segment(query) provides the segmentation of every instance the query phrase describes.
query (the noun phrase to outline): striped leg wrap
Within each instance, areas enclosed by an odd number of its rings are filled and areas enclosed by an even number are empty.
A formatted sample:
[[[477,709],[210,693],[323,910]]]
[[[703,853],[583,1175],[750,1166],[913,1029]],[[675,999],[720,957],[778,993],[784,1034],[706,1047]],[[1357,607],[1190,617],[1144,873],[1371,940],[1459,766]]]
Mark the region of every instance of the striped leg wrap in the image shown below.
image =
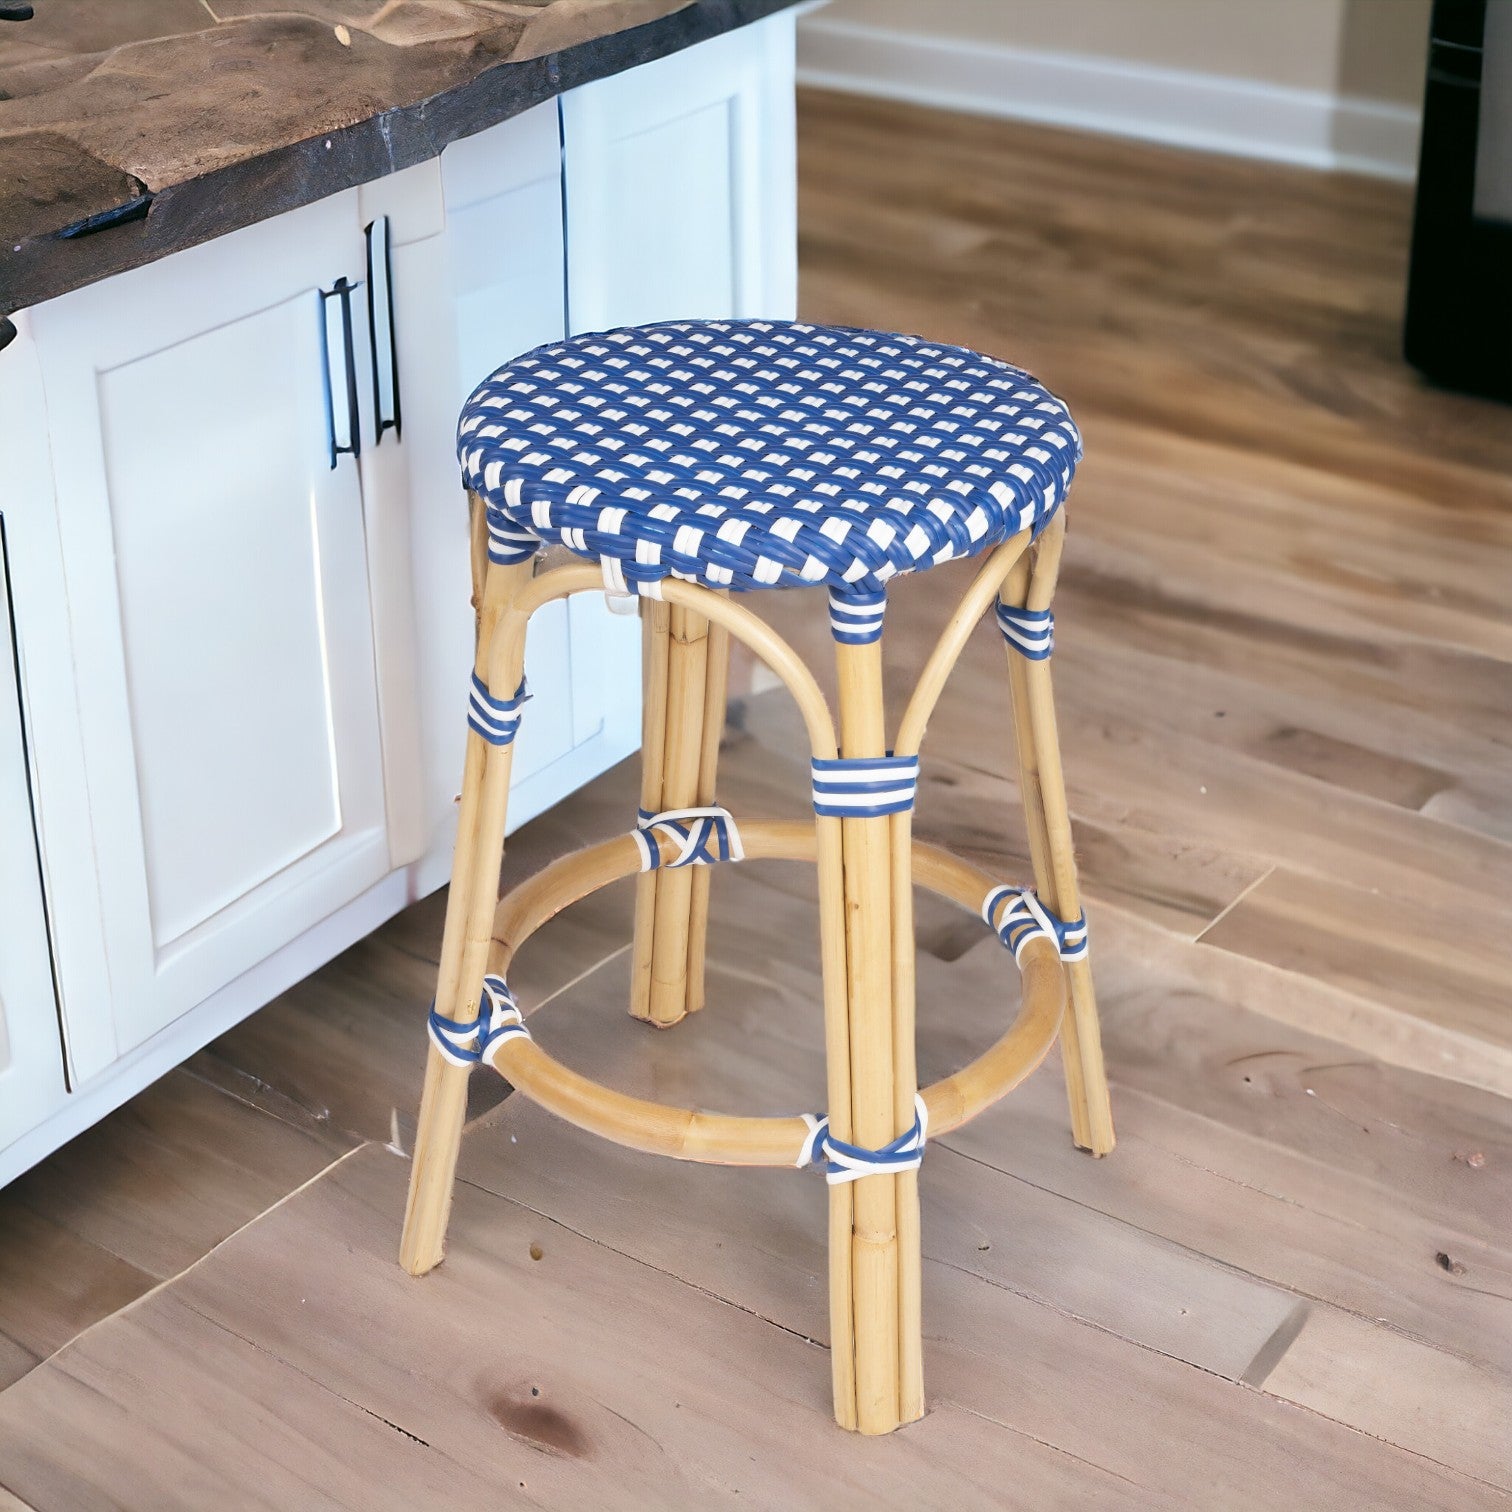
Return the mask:
[[[530,560],[544,548],[539,537],[510,518],[503,510],[489,506],[486,510],[489,561],[497,565],[513,565]]]
[[[491,745],[506,746],[512,743],[518,732],[522,707],[530,696],[523,678],[513,698],[506,700],[494,699],[485,684],[474,672],[471,682],[468,716],[469,727]]]
[[[833,638],[837,643],[851,645],[865,645],[881,640],[886,600],[885,591],[853,592],[831,588],[829,593],[830,621]]]
[[[1029,610],[1008,605],[999,601],[996,610],[997,625],[1007,645],[1029,660],[1037,661],[1048,660],[1052,653],[1054,640],[1054,616],[1051,610]]]
[[[913,807],[920,767],[919,756],[812,760],[813,804],[816,814],[823,817],[868,818],[908,811]]]

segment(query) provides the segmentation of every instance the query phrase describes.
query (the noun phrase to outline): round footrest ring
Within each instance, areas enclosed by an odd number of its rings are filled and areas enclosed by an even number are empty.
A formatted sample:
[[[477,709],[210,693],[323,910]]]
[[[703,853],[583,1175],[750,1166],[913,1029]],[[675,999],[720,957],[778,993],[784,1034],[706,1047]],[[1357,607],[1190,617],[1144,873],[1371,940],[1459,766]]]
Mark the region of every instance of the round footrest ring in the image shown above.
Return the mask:
[[[747,1166],[794,1166],[810,1140],[811,1124],[802,1116],[743,1116],[703,1112],[637,1098],[606,1087],[569,1069],[524,1034],[510,1037],[493,1057],[496,1069],[531,1100],[577,1126],[629,1148],[695,1162]],[[1066,1000],[1060,953],[1047,938],[1029,940],[1018,963],[1024,988],[1018,1016],[995,1043],[957,1072],[921,1090],[932,1136],[959,1127],[1020,1083],[1039,1065],[1057,1038]],[[626,834],[562,857],[511,891],[498,905],[489,971],[502,976],[521,945],[548,919],[609,883],[639,873],[643,858],[633,835]],[[939,848],[916,840],[913,845],[913,881],[977,914],[996,879]],[[741,825],[746,859],[816,860],[818,839],[812,823],[755,820]]]

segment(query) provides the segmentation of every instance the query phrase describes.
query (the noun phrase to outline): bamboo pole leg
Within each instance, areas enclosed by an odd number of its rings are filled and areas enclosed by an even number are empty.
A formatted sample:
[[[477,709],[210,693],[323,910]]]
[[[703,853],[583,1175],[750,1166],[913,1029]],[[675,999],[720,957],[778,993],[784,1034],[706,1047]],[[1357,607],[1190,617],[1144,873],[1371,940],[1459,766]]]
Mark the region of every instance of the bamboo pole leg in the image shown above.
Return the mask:
[[[708,631],[700,761],[696,802],[698,806],[710,806],[716,802],[719,749],[725,722],[732,637],[723,625],[710,623]],[[692,869],[688,952],[687,1005],[689,1013],[702,1009],[706,1000],[705,986],[709,906],[713,867],[701,866]]]
[[[915,937],[913,917],[913,852],[911,812],[891,816],[892,991],[894,1073],[893,1118],[896,1129],[909,1128],[915,1116],[915,1096],[918,1090],[915,1045]],[[904,1424],[924,1416],[922,1352],[922,1263],[918,1171],[909,1171],[896,1176],[896,1212],[898,1258],[899,1418]]]
[[[1089,961],[1084,959],[1065,964],[1070,1002],[1061,1037],[1075,1143],[1098,1156],[1112,1151],[1115,1140],[1098,1015]],[[1075,920],[1082,912],[1048,664],[1040,662],[1025,667],[1026,701],[1039,768],[1039,786],[1052,886],[1044,896],[1059,917]]]
[[[1049,661],[1029,661],[1009,646],[1007,653],[1020,784],[1024,799],[1036,888],[1048,906],[1061,918],[1074,919],[1082,913],[1072,834],[1062,766]],[[1060,1040],[1075,1145],[1101,1157],[1112,1151],[1115,1140],[1097,1008],[1089,962],[1085,959],[1065,964],[1068,998]],[[1005,582],[1004,601],[1036,610],[1051,606],[1064,534],[1064,512],[1053,518],[1036,551],[1033,566],[1021,558]]]
[[[824,1002],[828,1122],[833,1136],[847,1143],[855,1142],[851,1108],[850,1032],[842,821],[832,817],[817,817],[815,825],[822,978]],[[854,1217],[853,1184],[829,1185],[829,1303],[833,1400],[836,1422],[847,1430],[857,1430],[855,1331],[854,1323],[852,1241]]]
[[[641,599],[642,630],[643,724],[640,805],[642,812],[655,813],[667,808],[663,795],[669,665],[670,605],[658,599]],[[632,957],[630,1014],[642,1020],[650,1019],[652,949],[660,871],[643,872],[637,877]]]
[[[673,605],[669,619],[668,670],[661,807],[670,810],[696,806],[702,762],[709,641],[709,621],[686,606]],[[646,1018],[657,1027],[667,1027],[684,1017],[690,1006],[689,969],[694,867],[662,870],[657,878],[654,898],[650,977]]]
[[[841,819],[846,932],[845,936],[850,1046],[850,1104],[854,1141],[864,1148],[880,1148],[903,1130],[894,1111],[899,1100],[893,997],[892,826],[889,818]],[[850,1241],[857,1428],[864,1434],[888,1433],[902,1424],[900,1265],[898,1221],[899,1177],[886,1173],[855,1180]],[[862,646],[838,645],[840,744],[843,757],[879,757],[886,754],[880,642]],[[910,1123],[913,1093],[908,1094]]]
[[[485,971],[497,898],[513,746],[494,747],[469,730],[451,886],[448,897],[436,1002],[443,1015],[467,1023],[477,1016],[479,987]],[[456,1164],[466,1107],[468,1071],[444,1060],[432,1045],[429,1052],[412,1165],[400,1254],[401,1265],[414,1276],[426,1273],[442,1260]],[[475,604],[478,616],[476,671],[487,680],[495,628],[507,607],[532,576],[532,563],[483,566],[475,550]],[[523,625],[503,660],[517,680],[523,659]],[[481,513],[474,500],[475,523]]]

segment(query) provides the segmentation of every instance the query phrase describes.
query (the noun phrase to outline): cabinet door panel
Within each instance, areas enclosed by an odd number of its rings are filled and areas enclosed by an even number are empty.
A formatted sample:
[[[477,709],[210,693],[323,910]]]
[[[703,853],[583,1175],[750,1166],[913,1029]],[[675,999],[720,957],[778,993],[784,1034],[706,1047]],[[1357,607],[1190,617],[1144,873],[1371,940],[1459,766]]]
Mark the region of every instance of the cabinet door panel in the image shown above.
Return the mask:
[[[456,516],[454,471],[447,444],[435,445],[450,422],[449,342],[444,333],[451,314],[441,261],[444,222],[439,161],[432,159],[361,187],[356,193],[369,275],[382,280],[385,263],[392,300],[361,298],[358,389],[364,442],[359,465],[379,692],[390,865],[395,869],[421,859],[430,848],[435,821],[428,795],[420,685],[423,628],[418,604],[424,575],[421,557]],[[465,535],[462,571],[453,580],[466,596]],[[382,387],[381,416],[375,412],[374,381]],[[397,355],[398,383],[393,382],[392,355]],[[370,328],[378,358],[369,347]]]
[[[796,298],[795,180],[792,17],[780,15],[565,94],[561,99],[569,316],[574,333],[679,318],[792,317]],[[610,612],[601,598],[583,597],[570,606],[575,751],[605,750],[621,756],[633,748],[640,691],[636,621]],[[564,770],[563,778],[592,776]]]
[[[507,360],[535,346],[560,339],[564,332],[563,291],[563,254],[559,170],[553,162],[551,178],[511,188],[450,213],[449,224],[457,338],[457,408],[482,379]]]
[[[80,995],[100,990],[113,1007],[114,1053],[123,1053],[377,881],[389,869],[362,503],[353,459],[329,465],[320,287],[362,264],[354,204],[341,196],[54,302],[33,313],[52,430],[73,444],[55,455],[58,507],[98,879],[50,877],[63,907],[75,887],[93,883],[100,899],[104,960],[63,963],[64,1006],[71,1024]],[[89,1035],[75,1056],[98,1059],[99,1036]]]
[[[308,414],[320,412],[319,381],[290,384],[290,355],[311,359],[311,302],[301,297],[100,375],[99,390],[122,634],[154,945],[159,951],[276,873],[307,855],[340,831],[342,813],[332,746],[339,740],[323,642],[327,627],[320,551],[362,551],[362,540],[332,516],[359,508],[351,497],[326,502],[310,486]],[[206,372],[236,372],[235,415],[227,415],[221,393],[203,382]],[[211,498],[194,480],[213,480]]]
[[[795,303],[795,272],[792,18],[781,14],[562,96],[569,262],[568,301],[573,330],[586,331],[667,319],[742,316],[792,317]]]
[[[565,334],[565,285],[560,134],[556,103],[551,102],[449,147],[442,157],[451,281],[455,304],[456,366],[455,411],[481,379],[517,354]],[[512,829],[560,799],[632,750],[638,738],[639,683],[633,664],[638,640],[634,627],[605,615],[602,603],[584,599],[547,606],[530,624],[526,663],[531,692],[516,749],[509,819]],[[461,765],[465,728],[458,693],[466,677],[447,681],[442,729],[450,759],[445,768],[453,792]],[[623,667],[629,659],[628,677],[606,680],[606,671]]]

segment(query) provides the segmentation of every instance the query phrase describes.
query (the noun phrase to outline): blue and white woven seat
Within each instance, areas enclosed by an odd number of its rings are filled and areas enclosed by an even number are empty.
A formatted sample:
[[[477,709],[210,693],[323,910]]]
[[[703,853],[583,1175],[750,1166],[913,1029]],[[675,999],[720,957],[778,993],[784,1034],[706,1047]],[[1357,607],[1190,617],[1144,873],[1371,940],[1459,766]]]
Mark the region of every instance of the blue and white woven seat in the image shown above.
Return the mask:
[[[989,356],[908,336],[770,321],[673,322],[587,335],[540,347],[499,369],[474,392],[462,411],[458,443],[465,482],[486,504],[494,562],[524,561],[547,542],[604,564],[606,588],[652,596],[667,576],[730,590],[826,583],[843,599],[872,600],[893,576],[981,552],[1027,527],[1039,530],[1060,506],[1081,454],[1079,434],[1064,404],[1030,376]]]

